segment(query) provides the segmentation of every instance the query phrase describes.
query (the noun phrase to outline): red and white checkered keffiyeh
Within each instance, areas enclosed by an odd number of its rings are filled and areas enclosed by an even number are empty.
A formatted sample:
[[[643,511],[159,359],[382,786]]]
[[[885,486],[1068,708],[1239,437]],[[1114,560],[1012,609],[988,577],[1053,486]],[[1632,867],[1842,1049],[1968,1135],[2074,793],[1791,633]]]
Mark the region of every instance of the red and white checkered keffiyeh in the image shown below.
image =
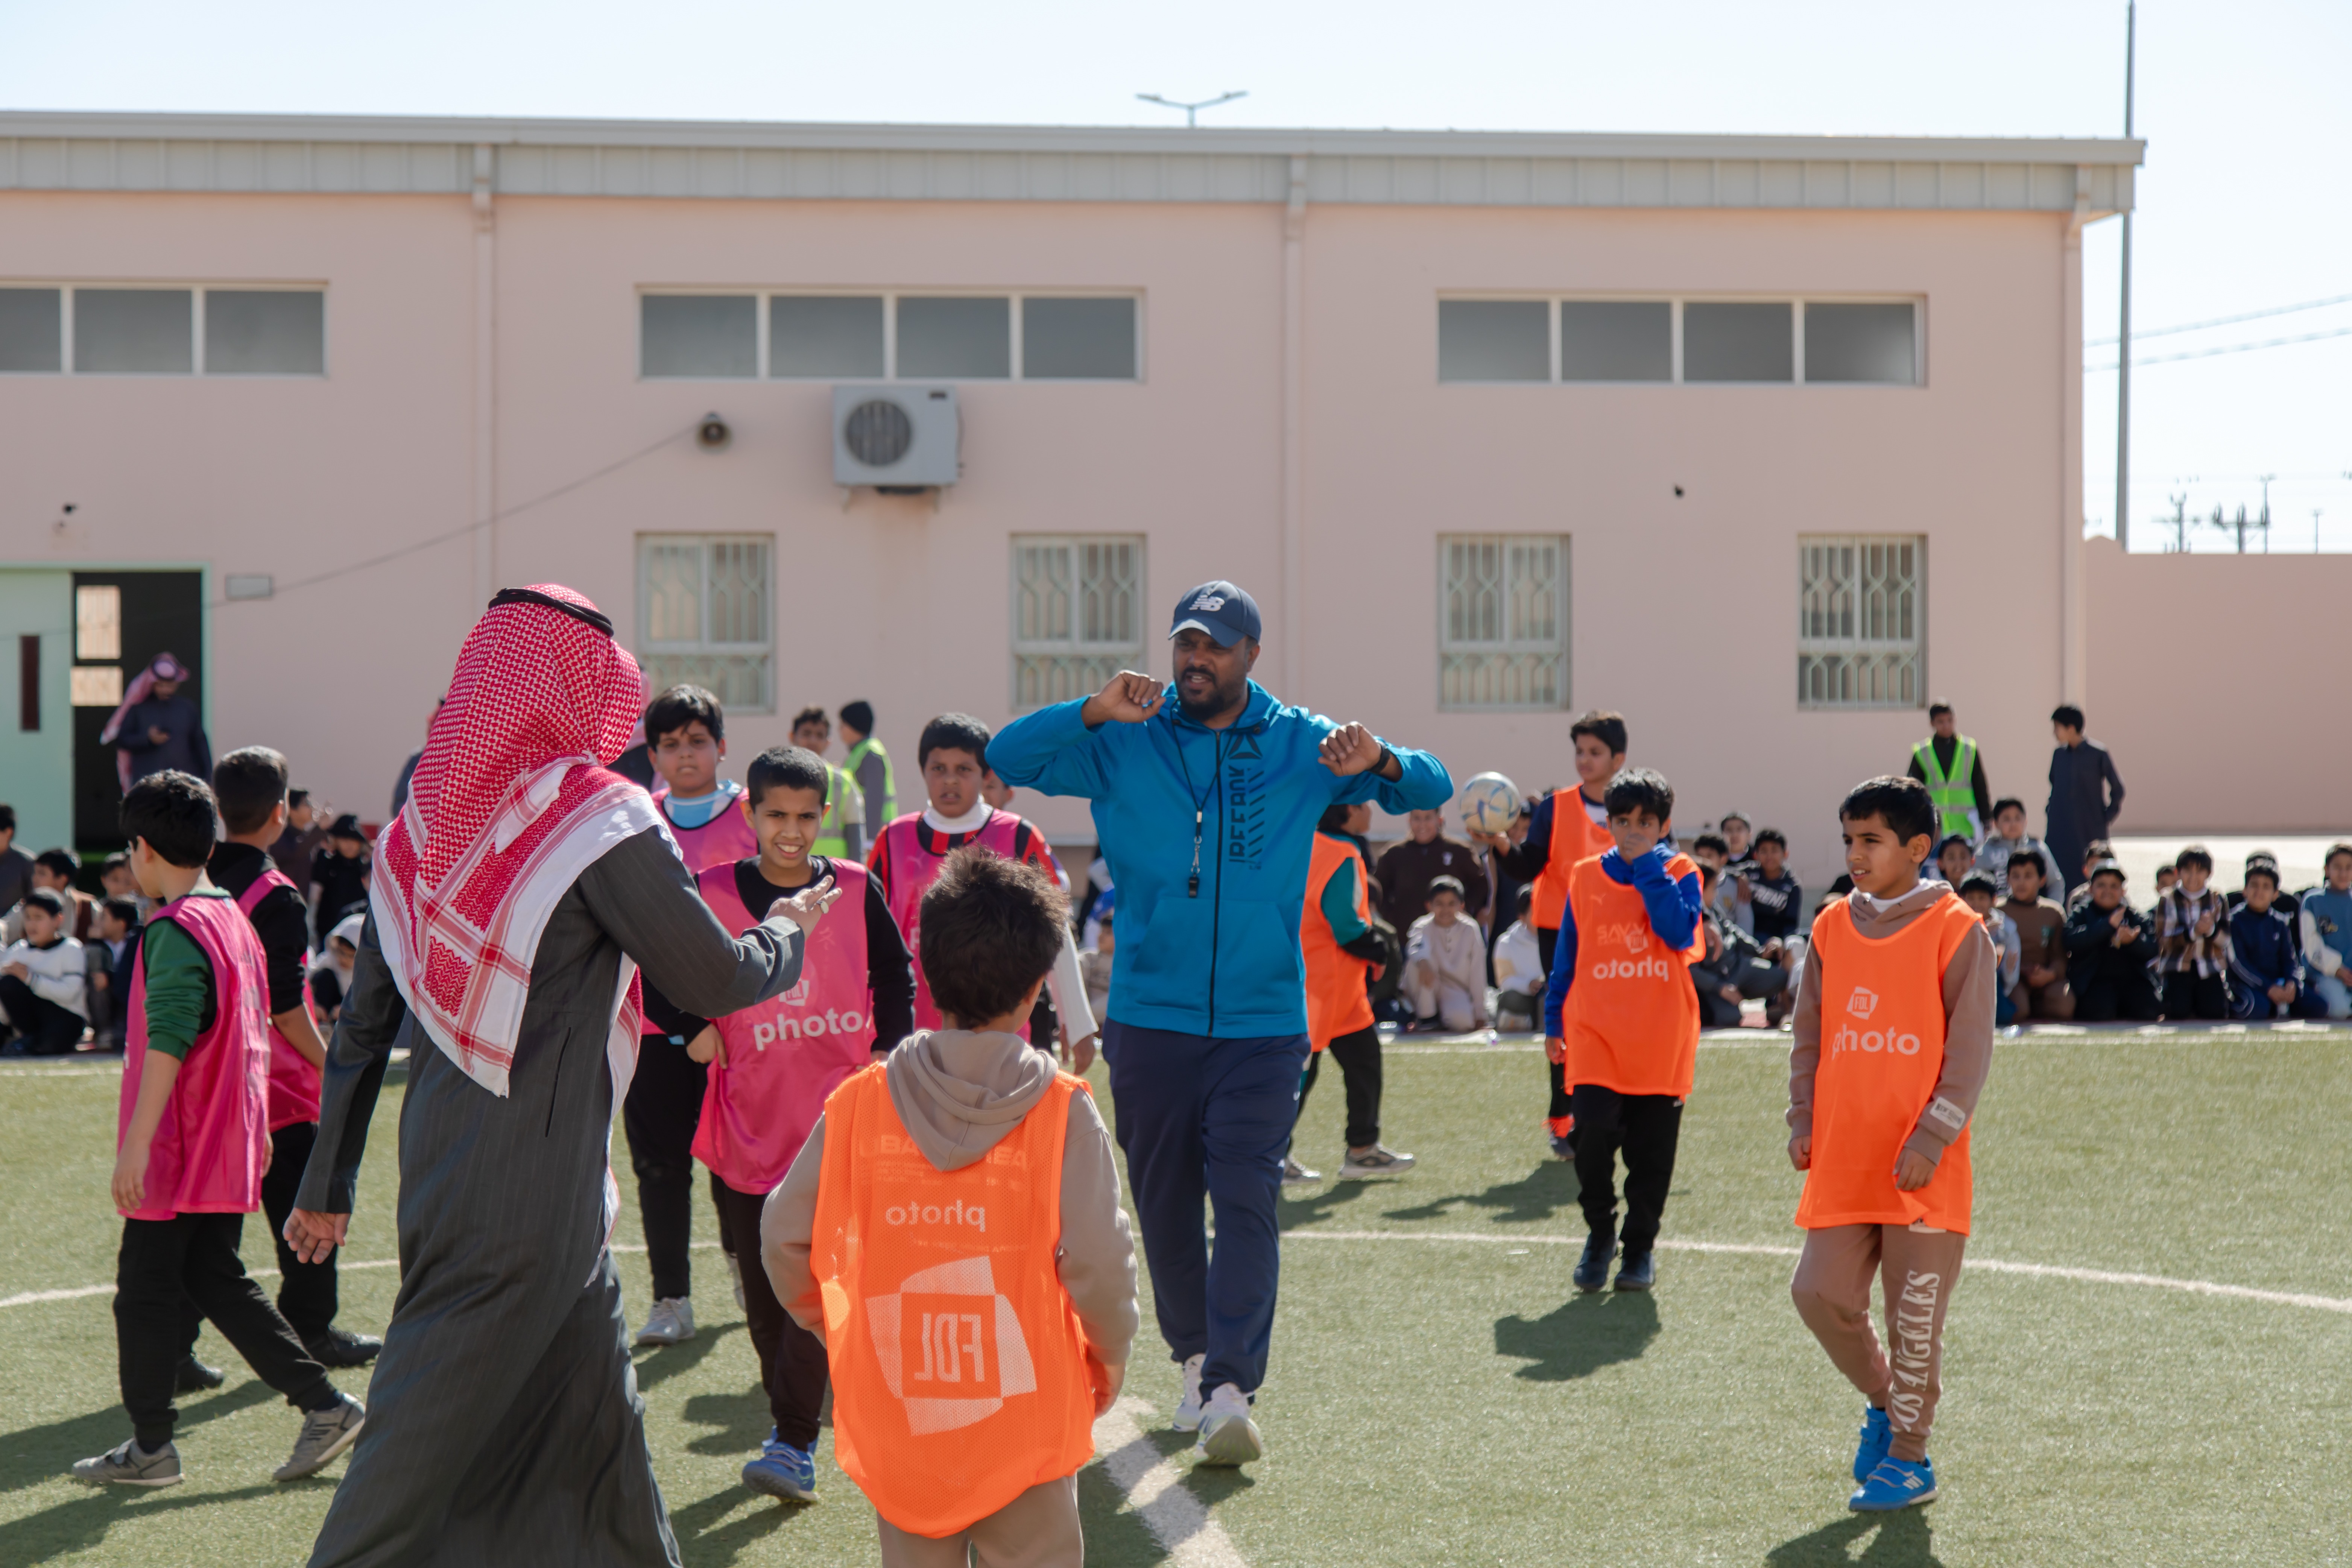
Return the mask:
[[[434,1041],[471,1079],[504,1098],[525,1007],[535,950],[554,906],[581,873],[618,843],[659,823],[647,793],[603,766],[629,745],[646,699],[639,666],[607,633],[541,603],[493,603],[463,644],[445,703],[433,722],[403,813],[376,843],[370,896],[381,948],[404,1001]],[[641,1016],[641,986],[634,962],[623,956],[606,1050],[617,1105],[633,1076]],[[587,598],[561,585],[537,584],[528,591],[595,612]]]

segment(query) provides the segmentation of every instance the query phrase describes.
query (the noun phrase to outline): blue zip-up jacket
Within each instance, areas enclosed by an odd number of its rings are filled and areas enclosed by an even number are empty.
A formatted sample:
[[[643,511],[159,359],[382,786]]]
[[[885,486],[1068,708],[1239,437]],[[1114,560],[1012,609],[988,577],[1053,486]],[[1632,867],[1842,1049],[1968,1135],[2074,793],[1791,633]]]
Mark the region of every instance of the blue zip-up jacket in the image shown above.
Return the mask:
[[[1183,717],[1171,683],[1157,713],[1144,723],[1107,723],[1090,731],[1079,718],[1084,700],[1066,700],[1013,721],[990,741],[987,763],[1007,784],[1090,799],[1099,844],[1119,892],[1119,922],[1110,992],[1110,1016],[1127,1026],[1231,1038],[1304,1034],[1307,1026],[1299,929],[1316,822],[1329,805],[1375,800],[1389,813],[1441,808],[1454,794],[1450,775],[1435,756],[1388,743],[1402,772],[1394,784],[1368,773],[1341,778],[1320,764],[1318,747],[1338,724],[1328,718],[1280,704],[1253,680],[1242,715],[1227,729],[1214,731]],[[1191,892],[1198,819],[1198,893]]]
[[[1687,949],[1697,928],[1703,907],[1700,878],[1694,872],[1675,880],[1665,872],[1673,849],[1664,841],[1629,866],[1613,847],[1601,857],[1603,873],[1618,884],[1635,888],[1641,893],[1650,927],[1671,950]],[[1545,1026],[1548,1037],[1560,1037],[1563,1002],[1573,982],[1579,944],[1572,905],[1563,909],[1545,1000]]]

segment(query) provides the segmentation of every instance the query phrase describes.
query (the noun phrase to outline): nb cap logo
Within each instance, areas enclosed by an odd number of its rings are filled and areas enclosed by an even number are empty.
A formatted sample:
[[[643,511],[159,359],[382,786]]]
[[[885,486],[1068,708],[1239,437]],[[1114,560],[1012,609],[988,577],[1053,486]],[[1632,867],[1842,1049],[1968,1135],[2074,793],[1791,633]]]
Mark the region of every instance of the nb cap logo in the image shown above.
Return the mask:
[[[1223,596],[1210,594],[1202,594],[1197,597],[1190,607],[1193,609],[1213,613],[1221,609],[1226,601]]]
[[[1864,987],[1856,987],[1846,1005],[1847,1012],[1853,1016],[1866,1020],[1874,1015],[1880,999],[1876,994]]]

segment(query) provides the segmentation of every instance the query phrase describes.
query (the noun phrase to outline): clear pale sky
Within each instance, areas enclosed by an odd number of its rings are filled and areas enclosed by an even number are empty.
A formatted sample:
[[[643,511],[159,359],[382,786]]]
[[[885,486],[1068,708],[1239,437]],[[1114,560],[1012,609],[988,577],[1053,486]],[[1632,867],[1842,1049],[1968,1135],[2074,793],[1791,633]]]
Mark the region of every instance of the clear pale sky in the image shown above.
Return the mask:
[[[889,4],[623,4],[614,0],[421,0],[375,6],[258,0],[0,0],[0,105],[9,108],[1090,124],[1168,123],[1177,116],[1135,100],[1142,90],[1193,100],[1240,88],[1251,95],[1206,117],[1223,125],[2006,135],[2116,135],[2123,125],[2124,5],[2121,1],[1701,0],[1653,4],[1232,0],[1160,4],[896,0]],[[2351,293],[2352,5],[2343,0],[2151,0],[2141,6],[2137,132],[2150,141],[2136,226],[2135,328],[2158,328]],[[2134,374],[2134,546],[2158,548],[2176,493],[2196,512],[2261,503],[2257,474],[2272,472],[2273,550],[2311,550],[2315,507],[2327,548],[2352,550],[2352,335],[2255,352],[2144,366]],[[2112,531],[2115,375],[2086,375],[2085,514],[2097,532]],[[2141,342],[2136,358],[2352,327],[2350,304]],[[2085,236],[2086,337],[2115,336],[2119,223],[2108,219]],[[2234,548],[2215,534],[2190,532],[2192,548]],[[2113,348],[2092,347],[2086,363],[2113,364]]]

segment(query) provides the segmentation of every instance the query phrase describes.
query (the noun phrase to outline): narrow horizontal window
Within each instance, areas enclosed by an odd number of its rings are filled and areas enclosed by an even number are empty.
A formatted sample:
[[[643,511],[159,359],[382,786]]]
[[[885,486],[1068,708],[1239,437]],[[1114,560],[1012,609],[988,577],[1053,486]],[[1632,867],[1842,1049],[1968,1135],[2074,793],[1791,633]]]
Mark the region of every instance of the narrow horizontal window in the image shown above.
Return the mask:
[[[887,374],[884,310],[882,296],[807,296],[777,295],[770,298],[770,374],[777,378],[880,379]]]
[[[1444,382],[1546,382],[1552,378],[1549,348],[1549,306],[1543,300],[1446,300],[1439,301],[1439,381]]]
[[[1076,298],[1025,297],[1022,302],[1023,378],[1029,379],[1134,380],[1137,375],[1137,301],[1130,298]]]
[[[1011,376],[1010,300],[1001,297],[923,296],[899,298],[897,301],[897,374],[901,379],[1005,379]]]
[[[1685,382],[1786,383],[1794,380],[1793,310],[1790,303],[1688,302],[1684,307],[1684,378]]]
[[[641,375],[649,378],[750,378],[757,375],[757,302],[752,295],[646,295],[641,297]]]
[[[324,293],[315,289],[250,290],[213,289],[205,293],[205,370],[207,374],[276,374],[324,375]]]
[[[1805,379],[1808,383],[1858,383],[1916,384],[1915,309],[1913,303],[1807,303],[1804,313]]]
[[[188,289],[100,289],[77,288],[74,292],[74,368],[78,374],[191,374],[194,369],[194,294]]]
[[[1673,379],[1671,303],[1664,300],[1627,301],[1564,300],[1560,304],[1560,379],[1569,382],[1666,382]]]
[[[62,330],[61,290],[58,289],[0,288],[0,373],[58,374],[62,368]]]

